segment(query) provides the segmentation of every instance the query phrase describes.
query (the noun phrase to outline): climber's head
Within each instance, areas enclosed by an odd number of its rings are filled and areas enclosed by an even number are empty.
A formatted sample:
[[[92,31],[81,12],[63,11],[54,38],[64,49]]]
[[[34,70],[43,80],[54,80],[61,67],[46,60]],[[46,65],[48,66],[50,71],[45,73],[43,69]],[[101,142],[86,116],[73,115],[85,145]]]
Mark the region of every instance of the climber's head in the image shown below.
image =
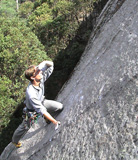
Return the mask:
[[[32,82],[35,81],[33,80],[40,81],[42,78],[42,71],[38,69],[39,68],[34,65],[31,66],[29,66],[27,70],[25,72],[25,77]]]

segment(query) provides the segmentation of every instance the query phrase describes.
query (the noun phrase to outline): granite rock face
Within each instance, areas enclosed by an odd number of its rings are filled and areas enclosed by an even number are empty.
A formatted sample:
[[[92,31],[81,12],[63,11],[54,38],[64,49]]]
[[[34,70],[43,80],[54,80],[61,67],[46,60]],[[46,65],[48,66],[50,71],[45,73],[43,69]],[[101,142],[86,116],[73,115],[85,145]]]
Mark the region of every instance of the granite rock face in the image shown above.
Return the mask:
[[[46,125],[41,118],[39,122],[32,127],[22,140],[23,144],[23,147],[19,149],[15,149],[11,143],[5,149],[1,156],[1,159],[16,160],[85,160],[134,160],[138,159],[138,1],[136,0],[109,0],[99,18],[85,51],[79,63],[76,67],[69,81],[64,86],[58,96],[57,100],[63,103],[65,108],[56,118],[62,122],[59,130],[55,131],[53,124]]]

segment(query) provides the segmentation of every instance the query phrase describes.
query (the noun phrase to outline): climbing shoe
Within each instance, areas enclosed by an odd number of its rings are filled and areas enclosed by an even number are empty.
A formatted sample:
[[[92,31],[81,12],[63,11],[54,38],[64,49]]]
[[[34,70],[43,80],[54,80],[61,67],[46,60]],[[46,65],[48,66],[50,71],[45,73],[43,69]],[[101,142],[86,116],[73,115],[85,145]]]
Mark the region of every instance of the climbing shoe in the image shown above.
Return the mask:
[[[22,146],[21,142],[17,142],[19,143],[12,143],[14,144],[16,148],[20,148]]]

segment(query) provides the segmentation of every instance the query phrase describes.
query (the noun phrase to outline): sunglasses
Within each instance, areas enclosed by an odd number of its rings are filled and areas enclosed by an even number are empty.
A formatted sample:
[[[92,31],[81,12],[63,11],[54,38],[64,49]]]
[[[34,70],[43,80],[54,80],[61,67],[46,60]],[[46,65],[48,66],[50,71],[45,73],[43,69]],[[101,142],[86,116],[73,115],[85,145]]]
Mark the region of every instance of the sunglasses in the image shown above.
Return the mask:
[[[36,68],[34,73],[34,77],[38,75],[41,71],[40,69]]]

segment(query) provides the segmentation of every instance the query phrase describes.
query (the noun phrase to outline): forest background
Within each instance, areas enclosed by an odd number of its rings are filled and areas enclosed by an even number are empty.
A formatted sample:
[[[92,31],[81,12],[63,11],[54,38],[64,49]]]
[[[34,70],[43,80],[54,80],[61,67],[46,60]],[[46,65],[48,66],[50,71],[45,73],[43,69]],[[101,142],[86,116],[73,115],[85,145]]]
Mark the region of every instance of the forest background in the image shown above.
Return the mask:
[[[108,0],[0,0],[0,154],[5,147],[11,140],[14,131],[22,121],[22,110],[24,106],[25,90],[28,83],[24,76],[24,72],[27,67],[32,64],[36,65],[45,59],[54,61],[55,67],[53,74],[46,83],[45,96],[49,99],[55,99],[57,94],[63,85],[68,79],[81,56],[84,50],[94,26],[96,22],[96,18]]]

